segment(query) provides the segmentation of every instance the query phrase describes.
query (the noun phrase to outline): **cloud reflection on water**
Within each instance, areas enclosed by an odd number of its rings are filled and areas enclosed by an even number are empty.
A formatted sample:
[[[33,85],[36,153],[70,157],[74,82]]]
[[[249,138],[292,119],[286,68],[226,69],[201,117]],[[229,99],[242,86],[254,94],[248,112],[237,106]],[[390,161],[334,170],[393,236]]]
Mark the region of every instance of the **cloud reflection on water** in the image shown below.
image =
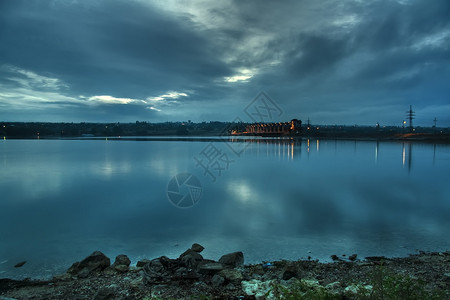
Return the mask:
[[[354,251],[360,254],[395,255],[420,249],[450,247],[446,238],[450,233],[448,171],[450,164],[450,148],[444,145],[410,144],[368,141],[292,140],[273,139],[268,142],[253,140],[245,151],[214,184],[198,170],[192,157],[205,146],[205,142],[155,141],[142,142],[124,141],[6,141],[0,149],[3,163],[0,172],[2,196],[0,200],[0,235],[2,243],[0,258],[22,256],[35,257],[34,253],[40,253],[41,257],[59,257],[69,263],[76,251],[106,250],[115,253],[119,249],[134,255],[152,257],[167,245],[200,242],[213,254],[225,249],[245,251],[247,262],[282,258],[296,259],[310,252],[313,257],[326,258],[334,252]],[[169,179],[178,171],[191,171],[201,180],[204,194],[198,205],[190,209],[177,209],[167,201],[166,189]]]

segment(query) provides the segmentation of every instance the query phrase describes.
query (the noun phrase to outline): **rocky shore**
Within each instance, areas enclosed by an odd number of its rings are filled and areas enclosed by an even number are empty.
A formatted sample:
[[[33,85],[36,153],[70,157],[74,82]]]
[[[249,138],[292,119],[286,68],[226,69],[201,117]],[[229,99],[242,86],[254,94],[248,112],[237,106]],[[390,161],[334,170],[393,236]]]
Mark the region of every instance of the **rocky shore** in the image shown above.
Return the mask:
[[[100,251],[96,251],[81,261],[75,263],[63,274],[56,276],[51,280],[22,280],[0,279],[0,300],[23,299],[210,299],[396,299],[450,299],[450,251],[435,253],[421,253],[402,258],[368,257],[361,259],[355,254],[349,255],[331,255],[333,263],[321,263],[316,260],[284,261],[266,262],[250,265],[244,265],[244,254],[240,252],[225,254],[217,261],[205,258],[200,254],[204,249],[200,244],[194,244],[174,260],[164,256],[158,258],[141,260],[134,267],[127,255],[118,255],[113,262]]]

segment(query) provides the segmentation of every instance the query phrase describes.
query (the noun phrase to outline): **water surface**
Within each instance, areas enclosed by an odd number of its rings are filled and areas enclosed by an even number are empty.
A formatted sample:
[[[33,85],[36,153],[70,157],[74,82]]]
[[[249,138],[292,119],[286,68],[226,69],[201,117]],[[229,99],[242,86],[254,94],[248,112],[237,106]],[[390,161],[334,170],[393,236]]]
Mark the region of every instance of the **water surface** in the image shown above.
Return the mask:
[[[112,258],[121,253],[128,254],[134,263],[141,258],[152,258],[164,255],[175,258],[196,241],[205,246],[204,257],[217,259],[226,252],[243,250],[247,264],[265,260],[315,258],[326,261],[332,253],[339,255],[357,253],[361,257],[372,255],[401,256],[421,250],[437,251],[450,249],[450,185],[450,146],[443,145],[391,142],[271,139],[231,142],[209,140],[101,140],[0,140],[0,277],[47,277],[64,271],[75,261],[99,249]],[[178,208],[169,201],[167,193],[169,180],[177,174],[187,172],[197,177],[203,187],[200,201],[190,208]],[[21,268],[13,268],[14,264],[24,260],[28,262]]]

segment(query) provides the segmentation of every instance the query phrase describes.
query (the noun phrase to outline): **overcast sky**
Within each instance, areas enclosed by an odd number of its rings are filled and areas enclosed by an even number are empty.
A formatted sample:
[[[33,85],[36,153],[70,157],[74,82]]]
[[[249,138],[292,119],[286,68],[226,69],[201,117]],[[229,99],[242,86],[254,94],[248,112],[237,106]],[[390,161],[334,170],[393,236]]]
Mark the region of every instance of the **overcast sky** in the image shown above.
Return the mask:
[[[439,126],[450,126],[450,0],[304,0],[287,1],[245,0],[226,1],[184,0],[0,0],[0,121],[128,122],[143,121],[231,121],[237,117],[247,121],[244,109],[260,91],[265,91],[281,109],[280,121],[297,118],[317,124],[332,124],[401,125],[411,104],[416,112],[418,125],[432,126],[435,116]]]

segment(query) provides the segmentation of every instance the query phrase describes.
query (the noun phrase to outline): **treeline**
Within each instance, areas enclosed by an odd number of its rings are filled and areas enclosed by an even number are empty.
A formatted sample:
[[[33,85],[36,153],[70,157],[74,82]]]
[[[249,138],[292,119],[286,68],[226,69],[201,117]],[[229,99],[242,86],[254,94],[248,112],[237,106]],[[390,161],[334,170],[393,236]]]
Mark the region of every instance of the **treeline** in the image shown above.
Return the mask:
[[[52,137],[57,138],[72,137],[95,136],[147,136],[170,135],[218,135],[224,132],[224,130],[238,130],[246,127],[244,124],[237,124],[225,122],[218,122],[214,121],[210,122],[195,123],[191,122],[173,122],[155,123],[141,122],[137,121],[136,123],[55,123],[29,122],[2,122],[0,126],[0,136],[8,138],[19,138]]]
[[[131,123],[56,123],[34,122],[0,122],[0,137],[11,138],[62,138],[85,137],[150,136],[214,136],[231,134],[233,132],[240,134],[245,134],[246,127],[249,123],[242,123],[222,122],[216,121],[196,123],[190,122],[170,122],[158,123],[140,122]],[[409,127],[391,126],[362,126],[322,125],[304,124],[301,129],[301,135],[305,137],[344,138],[384,138],[394,136],[411,134]],[[423,135],[430,135],[434,137],[449,139],[450,133],[450,128],[422,127],[415,127],[412,135],[416,136]]]

